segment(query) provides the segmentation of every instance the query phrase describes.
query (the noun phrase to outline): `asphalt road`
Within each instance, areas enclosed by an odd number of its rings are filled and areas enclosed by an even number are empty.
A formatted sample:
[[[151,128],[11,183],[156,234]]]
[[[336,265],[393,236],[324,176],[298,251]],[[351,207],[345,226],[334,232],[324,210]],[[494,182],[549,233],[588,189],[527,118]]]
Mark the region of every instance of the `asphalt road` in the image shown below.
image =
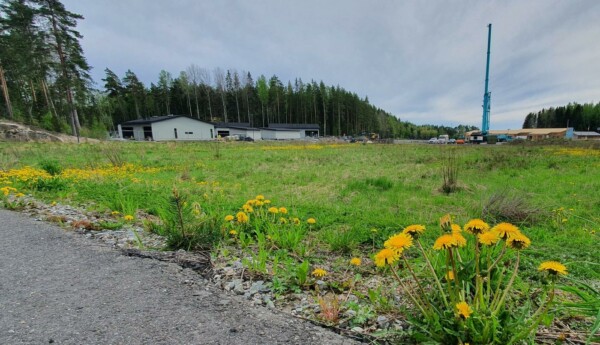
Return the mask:
[[[18,213],[0,210],[0,344],[245,344],[356,344],[355,342],[324,329],[275,311],[249,305],[238,297],[228,295],[214,287],[194,272],[180,267],[176,264],[122,255],[117,251],[47,223],[39,222]]]

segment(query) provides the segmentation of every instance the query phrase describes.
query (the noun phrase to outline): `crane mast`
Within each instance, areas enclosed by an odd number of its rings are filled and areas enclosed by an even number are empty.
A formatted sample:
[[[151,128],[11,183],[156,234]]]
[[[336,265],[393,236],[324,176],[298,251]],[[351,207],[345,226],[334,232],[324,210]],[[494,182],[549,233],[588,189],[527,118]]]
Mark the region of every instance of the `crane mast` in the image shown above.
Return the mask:
[[[485,84],[485,88],[483,102],[483,108],[482,125],[481,132],[484,137],[488,135],[490,120],[491,97],[491,93],[488,88],[489,78],[490,53],[491,39],[491,32],[492,26],[491,22],[488,26],[488,35],[487,54],[486,67]]]

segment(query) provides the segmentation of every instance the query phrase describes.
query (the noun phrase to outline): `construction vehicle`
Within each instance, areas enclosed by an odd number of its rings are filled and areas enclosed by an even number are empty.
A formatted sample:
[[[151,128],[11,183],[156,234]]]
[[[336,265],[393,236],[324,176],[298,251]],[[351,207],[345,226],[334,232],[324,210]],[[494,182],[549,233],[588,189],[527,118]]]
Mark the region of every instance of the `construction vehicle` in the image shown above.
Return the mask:
[[[482,126],[480,131],[471,133],[469,140],[469,142],[474,143],[487,143],[488,139],[490,119],[491,99],[491,92],[488,87],[489,79],[490,52],[491,40],[491,35],[492,25],[491,22],[488,26],[488,32],[487,55],[486,65],[485,86],[483,102]]]

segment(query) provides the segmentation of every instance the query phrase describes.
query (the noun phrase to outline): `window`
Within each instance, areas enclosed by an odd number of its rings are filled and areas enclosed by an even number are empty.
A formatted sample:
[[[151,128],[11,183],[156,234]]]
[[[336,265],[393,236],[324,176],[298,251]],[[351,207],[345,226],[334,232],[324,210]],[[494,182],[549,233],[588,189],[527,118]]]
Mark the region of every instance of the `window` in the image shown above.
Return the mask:
[[[122,127],[122,135],[123,139],[129,139],[134,137],[134,132],[133,127]]]
[[[186,135],[191,135],[194,133],[192,132],[185,132]]]
[[[144,139],[147,140],[152,140],[153,137],[152,132],[152,127],[150,126],[144,126],[143,129],[144,135]]]

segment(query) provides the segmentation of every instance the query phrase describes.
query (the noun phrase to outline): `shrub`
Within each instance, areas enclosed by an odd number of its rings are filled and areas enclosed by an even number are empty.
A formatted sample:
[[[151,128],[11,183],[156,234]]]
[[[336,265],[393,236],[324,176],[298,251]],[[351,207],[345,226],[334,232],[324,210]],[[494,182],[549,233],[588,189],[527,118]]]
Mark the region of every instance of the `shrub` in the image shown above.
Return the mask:
[[[191,203],[187,201],[187,196],[180,193],[177,189],[173,189],[172,195],[170,196],[167,207],[161,213],[161,218],[164,224],[162,231],[167,241],[167,245],[170,249],[201,250],[210,250],[219,240],[221,236],[219,229],[219,222],[216,218],[203,213],[198,203]]]
[[[40,167],[49,174],[53,176],[61,175],[60,174],[63,170],[59,162],[54,160],[44,160],[40,162]]]
[[[530,205],[525,196],[518,194],[513,194],[506,190],[502,190],[493,194],[484,202],[482,213],[482,218],[491,220],[495,222],[508,222],[518,224],[527,223],[531,224],[535,223],[542,213],[541,210]]]
[[[443,184],[440,190],[446,194],[449,194],[459,190],[458,181],[458,161],[455,150],[450,150],[444,161],[442,168]]]

